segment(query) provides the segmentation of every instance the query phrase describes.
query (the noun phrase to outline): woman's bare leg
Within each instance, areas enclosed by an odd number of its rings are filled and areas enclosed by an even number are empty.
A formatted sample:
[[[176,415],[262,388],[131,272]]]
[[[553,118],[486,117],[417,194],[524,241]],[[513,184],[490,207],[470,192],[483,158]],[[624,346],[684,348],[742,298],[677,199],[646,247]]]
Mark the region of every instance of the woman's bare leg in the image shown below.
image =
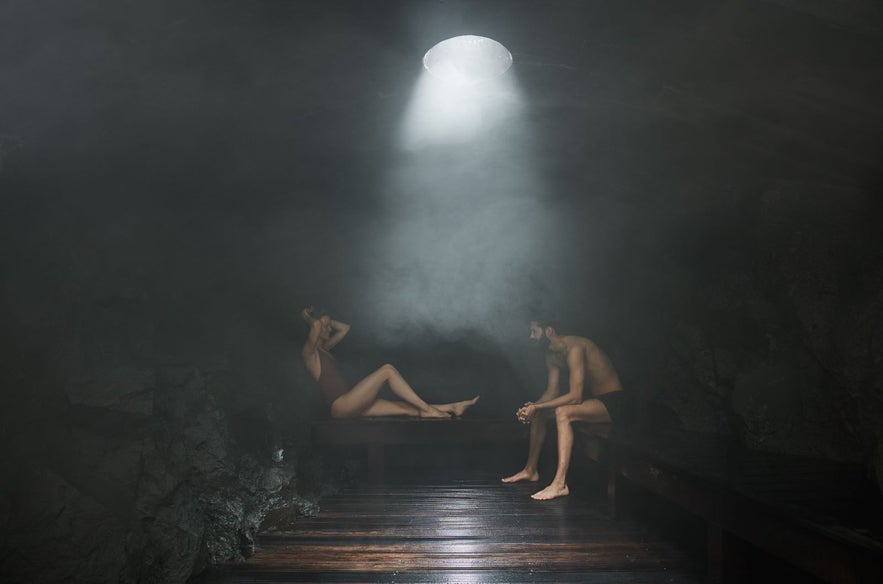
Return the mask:
[[[364,417],[402,416],[419,417],[421,411],[414,406],[402,401],[392,401],[378,398],[365,410],[360,415]]]
[[[362,415],[376,402],[378,393],[384,384],[388,384],[392,391],[405,402],[416,409],[418,417],[435,418],[447,418],[451,415],[428,404],[418,396],[393,365],[386,364],[360,381],[348,392],[336,400],[331,407],[331,416],[337,418],[343,418],[356,417]]]
[[[599,399],[590,399],[576,405],[562,406],[555,409],[556,420],[558,432],[558,465],[556,474],[549,486],[542,490],[532,495],[532,499],[547,500],[568,495],[569,489],[566,483],[566,478],[572,453],[573,441],[573,433],[572,422],[579,421],[598,423],[610,423],[611,419],[605,405]]]
[[[473,399],[443,404],[433,404],[433,407],[439,410],[450,414],[457,417],[462,416],[465,411],[479,400],[480,396],[475,396]]]
[[[419,417],[421,412],[415,407],[403,401],[391,401],[377,398],[372,405],[361,413],[361,416],[368,417],[397,416],[401,415],[406,416]],[[455,402],[444,404],[430,404],[430,407],[434,407],[443,412],[457,416],[461,415],[472,405],[479,399],[479,395],[472,399],[459,402]]]

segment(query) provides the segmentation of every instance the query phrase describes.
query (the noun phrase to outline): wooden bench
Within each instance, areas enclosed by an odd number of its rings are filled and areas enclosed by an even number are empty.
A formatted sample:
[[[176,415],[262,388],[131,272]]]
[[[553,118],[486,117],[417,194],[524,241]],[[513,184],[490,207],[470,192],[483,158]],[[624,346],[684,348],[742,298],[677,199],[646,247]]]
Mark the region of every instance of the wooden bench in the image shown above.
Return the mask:
[[[488,445],[510,443],[527,443],[529,427],[514,421],[500,421],[467,419],[437,420],[415,420],[411,418],[386,417],[382,418],[362,418],[339,420],[330,420],[314,423],[312,429],[313,444],[319,447],[334,446],[352,446],[364,448],[367,453],[369,469],[374,480],[380,482],[384,477],[386,447],[400,445]]]
[[[735,448],[720,436],[671,431],[639,432],[602,425],[579,424],[577,430],[584,453],[601,464],[607,474],[607,492],[612,516],[621,514],[620,483],[625,480],[665,499],[705,521],[709,577],[714,582],[737,582],[755,578],[744,572],[740,550],[758,548],[824,581],[840,583],[883,582],[883,524],[880,497],[857,465]]]

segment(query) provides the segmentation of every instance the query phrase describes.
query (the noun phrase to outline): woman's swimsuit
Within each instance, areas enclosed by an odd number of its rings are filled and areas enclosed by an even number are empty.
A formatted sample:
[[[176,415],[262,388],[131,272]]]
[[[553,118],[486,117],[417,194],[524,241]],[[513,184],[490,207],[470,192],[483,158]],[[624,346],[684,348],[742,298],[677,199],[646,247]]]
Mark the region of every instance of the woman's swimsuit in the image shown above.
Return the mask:
[[[320,348],[317,350],[320,362],[321,371],[320,376],[317,381],[328,405],[330,405],[338,398],[350,391],[348,385],[338,370],[335,358],[328,352]]]

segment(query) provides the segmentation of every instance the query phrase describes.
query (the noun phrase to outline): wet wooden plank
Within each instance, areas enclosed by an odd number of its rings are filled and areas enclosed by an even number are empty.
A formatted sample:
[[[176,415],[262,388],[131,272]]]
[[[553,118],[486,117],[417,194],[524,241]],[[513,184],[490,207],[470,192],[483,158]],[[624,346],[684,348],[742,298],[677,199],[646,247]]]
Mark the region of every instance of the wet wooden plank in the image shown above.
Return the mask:
[[[634,522],[609,520],[603,508],[573,496],[549,502],[535,502],[528,496],[539,488],[536,484],[502,485],[497,477],[477,480],[430,484],[402,484],[354,488],[323,500],[320,514],[260,534],[256,555],[244,564],[231,567],[224,579],[213,582],[488,582],[573,582],[600,581],[616,583],[700,582],[698,561]]]
[[[260,563],[253,566],[252,571],[291,571],[293,557],[297,559],[297,571],[342,571],[437,570],[462,570],[485,569],[503,570],[516,566],[523,570],[544,570],[553,565],[558,572],[581,570],[667,570],[680,568],[684,561],[676,552],[649,544],[614,542],[580,542],[565,546],[560,542],[545,544],[534,542],[527,546],[524,542],[484,544],[472,540],[453,540],[418,543],[411,541],[400,543],[368,544],[356,541],[343,552],[340,545],[277,545],[263,549]]]
[[[488,570],[453,570],[455,571],[397,572],[390,573],[366,572],[361,573],[345,572],[286,572],[255,574],[237,582],[252,584],[277,584],[281,582],[304,583],[337,583],[346,584],[363,583],[367,584],[404,582],[418,584],[449,583],[511,584],[531,583],[584,584],[588,582],[602,582],[606,584],[689,584],[700,581],[685,578],[682,574],[664,571],[660,572],[598,571],[568,573],[539,571],[516,572],[509,570],[500,571]],[[226,584],[230,575],[221,575],[210,581],[201,582],[200,584]]]

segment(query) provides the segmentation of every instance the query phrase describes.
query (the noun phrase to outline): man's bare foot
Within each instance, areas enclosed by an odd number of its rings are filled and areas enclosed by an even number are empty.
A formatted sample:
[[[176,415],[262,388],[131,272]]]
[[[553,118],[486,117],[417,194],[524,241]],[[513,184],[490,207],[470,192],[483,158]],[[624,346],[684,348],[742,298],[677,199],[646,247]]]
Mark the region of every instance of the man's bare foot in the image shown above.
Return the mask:
[[[569,490],[566,484],[562,486],[558,486],[553,483],[544,489],[530,496],[531,498],[537,500],[549,500],[560,497],[569,495]]]
[[[451,419],[451,414],[447,412],[441,410],[434,406],[430,406],[426,411],[420,411],[419,416],[422,419]]]
[[[440,405],[435,407],[456,417],[461,417],[467,409],[474,405],[479,400],[480,394],[471,399],[463,401]]]
[[[539,476],[537,472],[531,473],[525,470],[520,471],[520,472],[508,477],[501,479],[502,483],[513,483],[521,481],[536,482],[538,481]]]

